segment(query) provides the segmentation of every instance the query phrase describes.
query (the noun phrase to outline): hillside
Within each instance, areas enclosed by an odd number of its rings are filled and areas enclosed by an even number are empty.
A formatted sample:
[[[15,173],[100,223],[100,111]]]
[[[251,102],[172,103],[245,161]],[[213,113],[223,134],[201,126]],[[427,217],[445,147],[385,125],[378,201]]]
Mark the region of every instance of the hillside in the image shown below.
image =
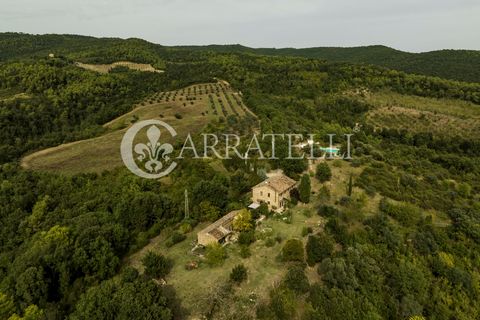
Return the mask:
[[[155,119],[164,121],[173,127],[177,132],[178,136],[167,141],[173,144],[182,144],[187,134],[199,133],[206,125],[213,121],[225,121],[228,117],[230,121],[247,117],[254,118],[255,116],[243,103],[241,97],[226,84],[218,82],[195,85],[172,91],[155,93],[140,103],[131,111],[103,125],[108,132],[98,137],[65,144],[50,148],[28,155],[21,160],[21,166],[26,169],[68,174],[87,173],[100,173],[123,166],[119,150],[121,140],[127,129],[137,121]],[[146,140],[146,136],[138,135]]]
[[[244,320],[477,319],[480,314],[480,84],[407,73],[368,64],[344,63],[286,55],[263,55],[247,52],[164,47],[136,39],[125,40],[55,35],[42,36],[2,34],[0,73],[0,273],[0,319],[71,320],[114,319],[240,319]],[[142,119],[163,119],[177,130],[180,138],[192,131],[199,147],[203,139],[200,133],[225,134],[237,133],[243,138],[237,147],[242,155],[253,143],[252,134],[258,134],[258,147],[266,153],[252,150],[249,159],[185,156],[168,176],[157,180],[138,177],[121,164],[119,142],[125,130]],[[288,138],[277,138],[274,157],[270,134],[304,134],[293,142],[303,143],[311,133],[320,147],[329,144],[329,138],[341,154],[348,149],[344,134],[352,134],[351,159],[324,159],[320,148],[313,151],[317,161],[300,157],[309,148],[291,147]],[[197,231],[234,211],[239,217],[211,231],[216,243],[198,247]],[[252,189],[259,184],[268,189],[258,208],[252,209]],[[283,173],[290,189],[279,190],[264,180]],[[145,130],[151,146],[157,146],[158,132]],[[134,68],[104,66],[127,60]],[[270,199],[281,197],[281,207],[268,206]],[[145,64],[165,72],[144,72]],[[183,139],[172,141],[178,151]],[[79,67],[78,63],[89,64],[89,70]]]
[[[190,55],[194,51],[209,51],[225,53],[242,53],[281,56],[291,56],[320,59],[336,62],[346,62],[376,65],[409,73],[440,77],[453,80],[469,82],[480,82],[480,51],[466,50],[444,50],[420,53],[410,53],[379,45],[347,48],[337,47],[285,48],[251,48],[239,45],[175,46],[171,47],[150,43],[140,39],[98,38],[75,35],[36,35],[12,33],[0,33],[0,61],[10,59],[14,57],[36,57],[45,56],[52,52],[80,60],[85,63],[112,63],[119,60],[134,60],[140,63],[150,63],[161,70],[164,66],[164,60],[157,57]],[[93,52],[102,53],[92,55]],[[116,57],[114,59],[105,57]]]
[[[480,82],[480,51],[464,50],[444,50],[420,53],[410,53],[397,50],[384,46],[374,46],[343,48],[339,47],[318,47],[297,49],[295,48],[251,48],[238,45],[210,45],[212,46],[188,47],[182,47],[192,50],[210,50],[220,52],[238,52],[282,56],[294,56],[319,59],[323,59],[336,62],[345,62],[370,64],[403,71],[409,73],[441,77],[442,78],[470,82]]]

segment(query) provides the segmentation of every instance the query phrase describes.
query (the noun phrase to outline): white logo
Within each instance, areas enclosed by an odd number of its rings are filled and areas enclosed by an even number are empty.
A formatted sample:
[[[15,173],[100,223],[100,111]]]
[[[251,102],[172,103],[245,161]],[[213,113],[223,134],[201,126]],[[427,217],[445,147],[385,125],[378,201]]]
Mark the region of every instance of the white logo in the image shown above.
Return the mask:
[[[169,133],[171,137],[175,137],[178,133],[169,125],[162,121],[152,119],[138,122],[128,129],[123,137],[121,144],[121,154],[123,162],[131,172],[140,177],[151,179],[157,179],[167,175],[177,166],[176,162],[172,161],[169,155],[173,152],[173,146],[168,143],[161,144],[159,141],[161,134],[159,127],[163,127]],[[133,147],[134,140],[138,133],[145,127],[149,127],[146,132],[148,140],[148,143],[138,143]]]

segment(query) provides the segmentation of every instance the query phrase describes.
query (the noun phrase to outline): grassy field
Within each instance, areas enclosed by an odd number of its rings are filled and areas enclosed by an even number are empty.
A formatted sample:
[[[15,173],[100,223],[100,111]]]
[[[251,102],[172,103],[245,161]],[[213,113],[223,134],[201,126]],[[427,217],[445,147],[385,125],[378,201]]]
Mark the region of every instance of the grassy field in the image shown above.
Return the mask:
[[[250,112],[241,100],[240,96],[224,83],[214,83],[193,85],[180,90],[168,92],[161,92],[153,95],[137,106],[132,111],[117,118],[105,124],[106,134],[95,138],[70,143],[47,149],[28,155],[22,159],[21,164],[25,169],[41,170],[71,174],[89,172],[99,173],[123,165],[120,153],[120,143],[125,132],[133,122],[149,119],[156,119],[164,121],[173,127],[178,134],[175,140],[167,139],[171,143],[182,143],[188,133],[196,133],[203,129],[209,122],[225,116],[234,116],[243,117]],[[138,137],[147,139],[140,132]],[[233,96],[237,96],[239,103],[234,100]],[[230,98],[233,108],[227,103]],[[212,104],[210,96],[215,100]],[[223,113],[222,104],[225,109]]]
[[[149,64],[144,64],[125,61],[121,61],[108,64],[87,64],[79,62],[76,62],[75,65],[81,68],[101,73],[106,73],[110,72],[113,68],[118,67],[125,67],[134,70],[148,72],[153,72],[162,73],[165,71],[156,69]]]
[[[174,267],[166,279],[167,283],[174,286],[184,307],[187,307],[194,317],[202,312],[199,297],[208,299],[208,294],[219,285],[228,281],[230,272],[234,266],[241,263],[245,265],[248,270],[248,279],[236,289],[235,293],[241,300],[254,294],[260,300],[266,299],[271,288],[281,280],[286,270],[285,263],[277,259],[285,239],[302,238],[301,233],[304,226],[317,227],[322,224],[322,220],[317,214],[309,218],[300,213],[300,207],[295,209],[292,218],[292,223],[288,224],[279,220],[271,218],[263,222],[261,226],[257,227],[257,233],[268,235],[272,237],[279,235],[284,239],[281,243],[277,243],[271,247],[267,246],[265,240],[257,240],[250,248],[252,256],[244,259],[240,257],[238,244],[227,244],[228,257],[222,266],[210,267],[202,263],[198,269],[189,271],[184,267],[188,262],[200,260],[191,251],[196,240],[196,233],[208,224],[203,223],[188,234],[186,240],[169,248],[164,245],[168,232],[161,235],[151,240],[151,243],[129,258],[127,263],[143,271],[141,259],[148,251],[152,251],[163,254],[174,261]],[[317,272],[313,272],[314,277]]]
[[[478,124],[480,120],[480,108],[474,104],[462,101],[447,99],[443,99],[425,98],[416,96],[402,95],[390,92],[379,92],[368,94],[362,99],[376,107],[367,114],[367,122],[375,127],[384,127],[400,129],[405,129],[413,133],[420,132],[431,132],[436,135],[441,136],[459,136],[476,139],[480,138],[480,128]]]

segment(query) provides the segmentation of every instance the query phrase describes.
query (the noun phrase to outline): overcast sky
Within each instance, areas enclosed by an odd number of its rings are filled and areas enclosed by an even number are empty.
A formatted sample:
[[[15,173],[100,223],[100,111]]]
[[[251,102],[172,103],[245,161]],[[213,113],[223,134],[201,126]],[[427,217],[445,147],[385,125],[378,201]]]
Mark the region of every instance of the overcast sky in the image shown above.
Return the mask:
[[[213,44],[231,44],[238,43],[253,47],[303,47],[326,46],[352,46],[381,44],[407,51],[417,52],[448,48],[480,50],[480,0],[288,0],[112,0],[1,0],[0,19],[0,31],[12,31],[32,33],[64,33],[88,35],[103,37],[136,37],[164,45]]]

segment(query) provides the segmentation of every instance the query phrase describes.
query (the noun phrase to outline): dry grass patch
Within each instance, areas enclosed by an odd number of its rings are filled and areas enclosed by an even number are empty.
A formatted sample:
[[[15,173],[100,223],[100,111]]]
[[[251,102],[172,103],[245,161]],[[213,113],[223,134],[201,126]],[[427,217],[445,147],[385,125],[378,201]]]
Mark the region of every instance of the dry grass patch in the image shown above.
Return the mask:
[[[113,68],[118,67],[125,67],[133,70],[146,72],[150,72],[163,73],[163,70],[155,69],[152,65],[148,64],[137,63],[126,61],[121,61],[108,64],[88,64],[79,62],[75,62],[75,65],[79,67],[84,69],[101,73],[106,73],[110,72]]]

